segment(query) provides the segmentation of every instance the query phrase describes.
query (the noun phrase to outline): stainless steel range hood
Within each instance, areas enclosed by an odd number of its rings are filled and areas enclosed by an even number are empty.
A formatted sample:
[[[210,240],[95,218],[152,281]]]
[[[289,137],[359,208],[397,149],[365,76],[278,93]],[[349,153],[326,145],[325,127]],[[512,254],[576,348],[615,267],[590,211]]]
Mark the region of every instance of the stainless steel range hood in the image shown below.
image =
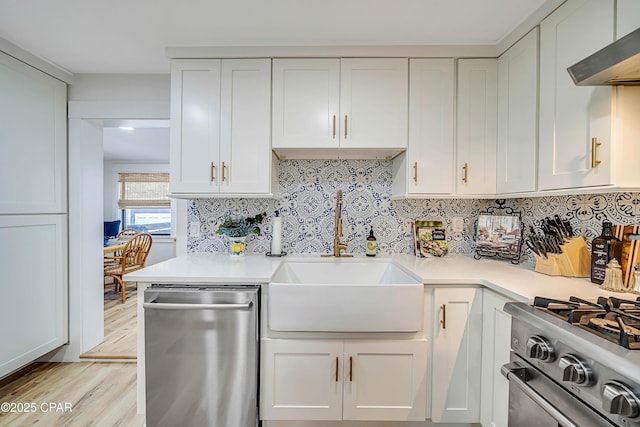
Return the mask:
[[[579,86],[610,85],[640,85],[640,27],[634,31],[567,69],[575,84]]]

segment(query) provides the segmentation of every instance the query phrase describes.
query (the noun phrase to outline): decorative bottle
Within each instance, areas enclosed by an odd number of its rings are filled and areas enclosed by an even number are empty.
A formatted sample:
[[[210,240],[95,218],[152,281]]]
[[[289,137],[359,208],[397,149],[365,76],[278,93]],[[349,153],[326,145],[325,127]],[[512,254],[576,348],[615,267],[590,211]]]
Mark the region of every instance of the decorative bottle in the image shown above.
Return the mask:
[[[612,229],[612,222],[605,220],[603,223],[603,229],[601,235],[593,239],[591,248],[592,252],[591,261],[591,282],[599,284],[602,284],[605,278],[605,274],[607,265],[614,258],[619,261],[621,257],[621,244],[620,240],[613,236]]]
[[[366,256],[372,256],[370,257],[376,256],[377,248],[377,242],[375,236],[374,236],[372,227],[371,226],[369,236],[367,237],[366,246]]]

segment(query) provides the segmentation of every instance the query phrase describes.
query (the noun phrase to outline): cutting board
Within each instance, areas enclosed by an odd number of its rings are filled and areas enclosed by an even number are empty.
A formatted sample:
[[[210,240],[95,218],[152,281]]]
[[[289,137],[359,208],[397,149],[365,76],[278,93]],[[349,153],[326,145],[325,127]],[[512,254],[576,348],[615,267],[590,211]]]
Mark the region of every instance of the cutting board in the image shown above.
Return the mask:
[[[630,240],[627,236],[630,234],[637,234],[640,230],[640,226],[628,225],[615,225],[612,230],[615,237],[616,237],[622,241],[622,253],[620,262],[623,276],[623,283],[625,287],[629,287],[630,280],[633,274],[633,268],[640,260],[639,254],[640,250],[640,241]]]

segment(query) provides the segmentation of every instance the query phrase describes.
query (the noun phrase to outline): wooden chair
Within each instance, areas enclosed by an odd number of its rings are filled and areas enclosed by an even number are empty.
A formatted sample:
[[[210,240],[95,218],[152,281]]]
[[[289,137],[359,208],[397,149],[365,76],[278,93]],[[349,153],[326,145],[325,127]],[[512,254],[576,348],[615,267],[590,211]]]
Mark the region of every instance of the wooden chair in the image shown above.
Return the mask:
[[[130,239],[134,236],[140,233],[139,231],[134,229],[128,228],[122,230],[117,234],[116,238],[121,241],[126,241]]]
[[[152,243],[152,238],[150,234],[146,233],[138,233],[127,241],[121,253],[113,256],[104,256],[104,276],[113,277],[116,293],[119,285],[122,293],[122,303],[126,302],[126,285],[122,275],[144,268]]]

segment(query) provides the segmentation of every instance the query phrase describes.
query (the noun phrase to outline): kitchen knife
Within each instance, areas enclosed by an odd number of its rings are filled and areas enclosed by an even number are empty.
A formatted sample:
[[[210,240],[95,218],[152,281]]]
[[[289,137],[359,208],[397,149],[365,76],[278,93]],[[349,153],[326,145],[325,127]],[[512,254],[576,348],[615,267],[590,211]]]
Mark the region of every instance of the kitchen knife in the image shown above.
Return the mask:
[[[569,236],[567,229],[566,229],[562,220],[558,214],[554,215],[554,223],[555,225],[562,234],[563,239],[564,238],[568,238]]]

